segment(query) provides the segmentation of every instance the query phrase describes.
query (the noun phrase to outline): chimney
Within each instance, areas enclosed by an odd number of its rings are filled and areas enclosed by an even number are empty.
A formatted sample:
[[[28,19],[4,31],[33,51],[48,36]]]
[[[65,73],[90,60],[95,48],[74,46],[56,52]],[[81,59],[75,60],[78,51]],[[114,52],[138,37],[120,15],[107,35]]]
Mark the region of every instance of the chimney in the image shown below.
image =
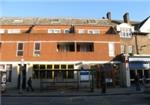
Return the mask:
[[[124,14],[123,17],[125,23],[129,23],[129,13],[128,12]]]
[[[107,19],[111,20],[111,12],[107,12]]]

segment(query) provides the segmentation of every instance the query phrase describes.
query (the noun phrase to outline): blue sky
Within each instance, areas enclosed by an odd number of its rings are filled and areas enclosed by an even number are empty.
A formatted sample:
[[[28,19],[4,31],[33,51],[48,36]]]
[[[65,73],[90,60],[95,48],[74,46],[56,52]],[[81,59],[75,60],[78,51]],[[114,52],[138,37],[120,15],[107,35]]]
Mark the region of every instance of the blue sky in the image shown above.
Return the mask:
[[[5,16],[5,17],[9,16],[14,17],[39,17],[56,17],[75,18],[96,18],[96,19],[100,18],[105,17],[107,12],[110,11],[112,14],[112,18],[115,19],[122,19],[124,13],[129,12],[130,18],[132,20],[142,20],[149,16],[150,16],[150,1],[148,0],[69,0],[71,1],[67,0],[0,0],[0,16]]]

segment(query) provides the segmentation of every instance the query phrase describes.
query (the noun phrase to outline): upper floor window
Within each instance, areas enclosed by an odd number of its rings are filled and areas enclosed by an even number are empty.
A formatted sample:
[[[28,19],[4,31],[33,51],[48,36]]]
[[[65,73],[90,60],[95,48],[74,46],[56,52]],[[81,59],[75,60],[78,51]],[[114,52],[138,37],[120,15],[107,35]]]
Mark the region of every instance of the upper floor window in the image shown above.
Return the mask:
[[[62,43],[57,43],[57,48],[58,52],[71,52],[75,51],[75,43],[71,42],[60,42]]]
[[[109,51],[109,55],[110,57],[114,57],[115,55],[115,48],[114,43],[110,42],[108,45]]]
[[[20,29],[8,29],[8,33],[20,33],[21,32]]]
[[[34,45],[34,50],[33,55],[36,56],[40,56],[41,44],[40,42],[35,42]]]
[[[70,33],[70,29],[64,29],[64,33]]]
[[[17,56],[23,56],[23,54],[24,44],[22,42],[18,42],[20,43],[17,43]]]
[[[78,43],[77,44],[77,51],[80,52],[93,52],[94,50],[94,43],[82,42]]]
[[[100,34],[100,30],[96,29],[90,29],[89,31],[88,29],[88,34]]]
[[[0,29],[0,34],[5,33],[5,29]]]
[[[134,49],[133,45],[129,45],[131,46],[128,46],[128,53],[131,54],[133,53],[133,49]]]
[[[61,29],[48,29],[48,33],[61,33]]]
[[[121,53],[123,53],[124,54],[126,50],[125,51],[126,47],[125,49],[126,46],[125,45],[121,45]]]
[[[87,32],[86,31],[85,29],[79,29],[78,32],[79,34],[83,34]]]
[[[132,36],[132,32],[131,28],[120,28],[120,37],[123,38],[131,38]]]

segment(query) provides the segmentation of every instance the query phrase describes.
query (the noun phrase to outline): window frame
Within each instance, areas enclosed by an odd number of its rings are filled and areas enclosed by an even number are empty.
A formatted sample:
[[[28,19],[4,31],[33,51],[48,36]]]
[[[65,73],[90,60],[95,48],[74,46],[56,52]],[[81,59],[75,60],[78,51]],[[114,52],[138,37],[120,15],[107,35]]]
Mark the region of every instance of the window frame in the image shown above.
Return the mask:
[[[24,42],[17,42],[17,43],[16,56],[20,57],[18,56],[24,56]],[[19,44],[22,44],[22,49],[20,50],[19,48]],[[22,52],[22,55],[18,55],[20,51],[21,52]]]
[[[34,43],[33,56],[40,56],[41,54],[41,42],[37,41],[35,42]],[[36,44],[39,44],[39,49],[37,51],[36,47]],[[38,53],[36,55],[36,52],[40,52]]]
[[[7,32],[9,34],[16,34],[21,33],[21,30],[19,29],[8,29]]]
[[[0,34],[4,34],[5,33],[5,29],[0,29]]]
[[[48,29],[48,33],[50,34],[55,33],[53,34],[61,33],[61,29]],[[57,31],[58,31],[58,32],[57,33]]]

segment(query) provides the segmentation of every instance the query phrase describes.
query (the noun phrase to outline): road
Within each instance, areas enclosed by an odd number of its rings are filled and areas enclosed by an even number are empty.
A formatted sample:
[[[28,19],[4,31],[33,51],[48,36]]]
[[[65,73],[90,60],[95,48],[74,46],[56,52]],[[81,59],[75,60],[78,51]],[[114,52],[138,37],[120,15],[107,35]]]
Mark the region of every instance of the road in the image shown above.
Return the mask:
[[[132,94],[130,95],[112,95],[96,96],[82,96],[66,97],[2,97],[1,100],[2,101],[1,105],[150,105],[150,93],[149,95],[145,94]]]

